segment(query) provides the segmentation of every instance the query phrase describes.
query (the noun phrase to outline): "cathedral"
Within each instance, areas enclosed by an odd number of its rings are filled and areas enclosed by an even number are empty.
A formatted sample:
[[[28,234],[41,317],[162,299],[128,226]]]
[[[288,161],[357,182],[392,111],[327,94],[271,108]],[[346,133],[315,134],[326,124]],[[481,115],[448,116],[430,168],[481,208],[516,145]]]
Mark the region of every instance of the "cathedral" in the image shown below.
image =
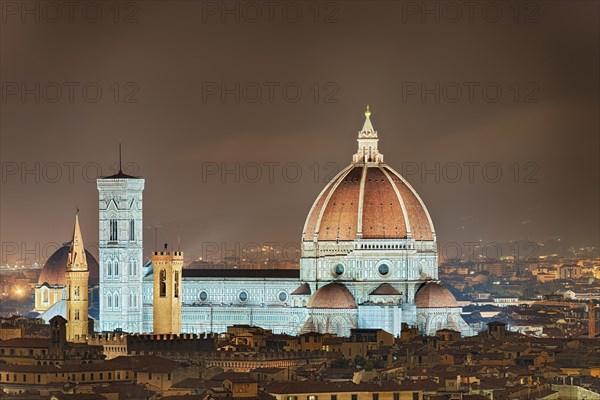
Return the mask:
[[[371,123],[371,112],[367,106],[364,124],[358,135],[358,146],[350,164],[325,186],[312,205],[305,222],[301,240],[300,270],[252,270],[236,269],[208,270],[183,268],[183,253],[170,251],[153,252],[151,261],[143,263],[143,201],[144,179],[121,173],[97,179],[99,195],[99,246],[98,283],[99,329],[103,331],[123,330],[127,332],[184,333],[223,332],[227,326],[243,324],[259,326],[277,333],[297,334],[307,332],[333,333],[348,337],[351,328],[379,328],[398,336],[402,323],[417,326],[422,334],[431,335],[443,327],[459,331],[464,335],[473,335],[472,330],[461,317],[461,309],[454,297],[438,280],[438,260],[435,229],[425,204],[408,182],[386,163],[378,147],[378,134]]]

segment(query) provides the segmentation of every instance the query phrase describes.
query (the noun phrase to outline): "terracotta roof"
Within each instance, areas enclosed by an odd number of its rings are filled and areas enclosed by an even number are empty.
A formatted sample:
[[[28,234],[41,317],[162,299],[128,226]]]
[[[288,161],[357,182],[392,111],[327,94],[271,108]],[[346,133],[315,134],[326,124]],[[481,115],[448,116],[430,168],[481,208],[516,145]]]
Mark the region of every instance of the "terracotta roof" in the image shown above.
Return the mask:
[[[260,367],[258,368],[253,369],[249,372],[254,373],[278,373],[287,369],[285,368],[280,368],[270,367],[272,368],[266,367]]]
[[[60,285],[66,285],[66,270],[68,254],[70,250],[70,242],[65,243],[50,256],[44,265],[38,279],[38,286],[46,283],[51,286]],[[94,286],[99,284],[99,266],[97,261],[90,252],[86,250],[86,257],[89,273],[89,286]]]
[[[182,273],[183,277],[211,277],[220,278],[224,277],[239,278],[271,278],[294,279],[299,279],[300,274],[298,269],[197,269],[183,268]]]
[[[427,211],[414,190],[399,174],[383,163],[375,165],[354,165],[347,168],[328,184],[315,201],[306,220],[303,235],[303,241],[312,241],[316,235],[318,240],[355,240],[361,231],[363,239],[389,239],[406,238],[410,227],[411,236],[417,240],[433,240],[433,226],[430,221]],[[363,225],[358,226],[360,213]],[[364,182],[364,190],[361,190],[361,182]],[[358,209],[362,199],[362,210]]]
[[[363,209],[363,238],[370,239],[401,238],[406,237],[407,233],[403,210],[396,194],[392,183],[386,176],[383,169],[377,168],[367,168],[367,174],[365,178]]]
[[[400,391],[417,391],[430,392],[434,392],[438,390],[439,385],[433,381],[428,379],[421,379],[417,380],[405,380],[400,383]]]
[[[289,382],[274,382],[265,387],[265,392],[272,394],[330,393],[342,393],[353,392],[351,393],[372,392],[378,393],[387,392],[396,392],[400,391],[400,385],[394,382],[384,381],[380,384],[374,383],[362,382],[358,384],[351,382],[311,382],[308,384],[305,382],[287,381]]]
[[[157,373],[170,373],[181,367],[180,363],[172,360],[152,355],[141,355],[139,356],[119,356],[110,360],[105,361],[104,364],[121,367],[124,369],[130,369],[138,372]]]
[[[307,283],[302,283],[301,285],[292,292],[291,291],[291,295],[310,295],[312,292],[309,284]]]
[[[106,383],[99,385],[93,385],[92,389],[95,393],[102,394],[107,394],[118,393],[119,397],[117,398],[129,398],[144,399],[152,397],[155,392],[149,390],[142,384],[133,383],[125,382],[112,382],[110,383]]]
[[[374,290],[373,291],[368,294],[370,295],[400,295],[402,294],[391,285],[388,283],[383,283]]]
[[[464,394],[462,397],[463,400],[489,400],[489,398],[487,396],[479,394]]]
[[[188,388],[201,389],[205,389],[206,387],[203,380],[196,378],[187,378],[172,385],[173,388]]]
[[[360,190],[360,180],[362,172],[362,168],[357,167],[352,169],[336,183],[337,187],[333,191],[329,200],[324,206],[320,226],[317,227],[319,240],[355,240],[357,231],[358,209]]]
[[[63,400],[104,400],[107,398],[104,396],[99,394],[81,393],[76,393],[66,394],[58,392],[52,394],[52,399]]]
[[[223,372],[212,377],[211,380],[216,381],[232,380],[242,378],[248,378],[250,377],[249,373],[245,372],[241,372],[227,371],[228,372]]]
[[[345,286],[336,282],[332,282],[320,288],[319,288],[309,300],[307,304],[308,309],[326,308],[333,309],[356,309],[357,307],[354,297]]]
[[[0,347],[7,348],[49,348],[51,340],[43,338],[14,338],[12,339],[4,340],[0,339]]]
[[[438,283],[430,282],[421,287],[417,292],[415,296],[415,303],[417,308],[438,308],[457,307],[459,306],[455,298],[448,289]]]

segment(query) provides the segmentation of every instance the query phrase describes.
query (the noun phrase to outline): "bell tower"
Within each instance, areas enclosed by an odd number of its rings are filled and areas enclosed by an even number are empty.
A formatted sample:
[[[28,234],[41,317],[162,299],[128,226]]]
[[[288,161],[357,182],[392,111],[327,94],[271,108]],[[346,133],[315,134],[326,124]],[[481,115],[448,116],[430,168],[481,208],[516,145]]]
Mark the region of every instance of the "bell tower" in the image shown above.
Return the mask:
[[[67,298],[66,303],[67,313],[66,334],[66,338],[69,342],[86,340],[84,339],[88,334],[88,286],[89,274],[85,251],[78,218],[78,210],[77,210],[72,241],[67,260],[66,277],[66,294]]]
[[[181,330],[182,291],[181,286],[181,281],[183,262],[183,253],[180,251],[167,251],[167,247],[165,243],[165,251],[158,252],[158,251],[152,253],[152,262],[154,270],[153,277],[153,333],[158,334],[178,334]]]
[[[120,152],[119,148],[119,172],[113,175],[96,179],[99,196],[99,247],[100,323],[102,331],[112,331],[119,329],[128,332],[143,332],[142,306],[143,252],[143,201],[144,179],[126,174],[122,171]]]

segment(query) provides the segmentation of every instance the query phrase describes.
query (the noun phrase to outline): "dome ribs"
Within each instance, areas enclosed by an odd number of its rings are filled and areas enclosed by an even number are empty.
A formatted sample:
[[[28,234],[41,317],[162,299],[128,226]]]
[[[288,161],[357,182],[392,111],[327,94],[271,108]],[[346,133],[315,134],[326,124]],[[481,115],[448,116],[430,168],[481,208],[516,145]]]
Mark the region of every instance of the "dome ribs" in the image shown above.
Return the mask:
[[[320,194],[313,207],[307,220],[305,231],[303,235],[303,241],[309,241],[313,240],[319,217],[323,205],[327,198],[329,193],[335,185],[335,181],[331,181],[327,186],[324,191]]]
[[[358,207],[360,192],[360,183],[362,171],[362,167],[355,167],[347,174],[339,184],[331,196],[325,208],[321,221],[318,236],[318,240],[355,240],[357,233]]]
[[[362,223],[363,238],[368,239],[376,239],[397,238],[406,237],[406,228],[402,209],[392,185],[381,169],[375,167],[367,168],[367,174],[365,184]]]
[[[339,173],[323,190],[312,206],[306,221],[303,236],[303,241],[337,241],[351,241],[359,238],[370,239],[411,239],[419,241],[430,241],[436,239],[431,219],[421,199],[408,182],[386,164],[370,165],[350,165],[350,166]]]
[[[429,218],[426,211],[412,189],[405,183],[401,180],[393,170],[386,168],[398,190],[403,200],[409,217],[409,221],[411,228],[411,232],[413,240],[433,240],[433,234]]]

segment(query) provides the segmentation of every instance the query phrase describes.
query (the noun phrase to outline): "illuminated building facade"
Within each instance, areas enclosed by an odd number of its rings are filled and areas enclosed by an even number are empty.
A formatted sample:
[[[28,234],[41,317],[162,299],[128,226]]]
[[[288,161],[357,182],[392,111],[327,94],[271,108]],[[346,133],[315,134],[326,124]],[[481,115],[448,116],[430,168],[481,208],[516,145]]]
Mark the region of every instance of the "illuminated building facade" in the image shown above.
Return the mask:
[[[398,336],[403,323],[417,327],[421,333],[431,335],[443,328],[453,329],[468,335],[473,333],[460,316],[461,309],[454,297],[438,280],[438,261],[436,236],[431,217],[421,198],[405,179],[385,163],[378,147],[378,134],[371,122],[371,111],[367,108],[363,127],[358,134],[358,147],[351,163],[326,185],[311,207],[302,231],[300,270],[200,269],[182,269],[183,259],[180,252],[153,253],[153,260],[142,267],[142,194],[145,180],[121,173],[96,180],[99,193],[99,246],[100,324],[103,331],[186,333],[222,332],[232,325],[247,324],[290,334],[309,332],[334,333],[347,336],[352,328],[377,328]]]

